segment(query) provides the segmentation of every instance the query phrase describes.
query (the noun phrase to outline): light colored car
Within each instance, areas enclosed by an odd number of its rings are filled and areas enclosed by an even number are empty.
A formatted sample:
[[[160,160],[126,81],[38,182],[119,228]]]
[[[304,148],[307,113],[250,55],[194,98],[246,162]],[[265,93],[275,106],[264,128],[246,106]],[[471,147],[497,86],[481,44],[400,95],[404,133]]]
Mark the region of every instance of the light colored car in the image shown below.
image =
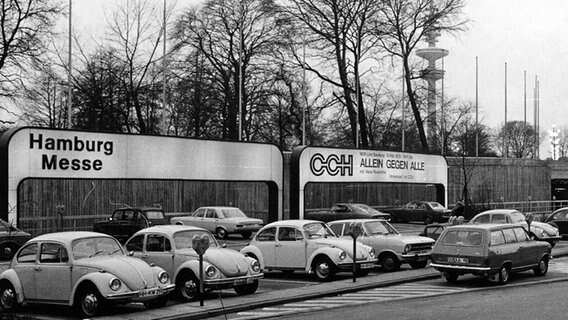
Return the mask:
[[[493,210],[488,210],[478,214],[472,218],[469,222],[471,224],[497,223],[516,224],[523,226],[528,231],[529,225],[524,214],[517,210],[511,209],[495,209]],[[561,237],[557,228],[546,223],[535,221],[530,222],[530,234],[534,236],[536,240],[545,241],[549,243],[553,248],[557,242],[561,240]]]
[[[142,259],[148,263],[157,265],[165,269],[172,277],[180,297],[187,301],[195,299],[199,293],[199,256],[192,247],[193,236],[208,236],[210,245],[203,255],[204,285],[205,290],[233,288],[238,295],[252,294],[257,291],[259,281],[263,276],[259,262],[235,250],[221,247],[210,232],[199,227],[178,225],[164,225],[151,227],[138,231],[126,242],[125,247],[129,254]]]
[[[229,234],[240,234],[244,239],[249,239],[251,235],[263,226],[263,221],[259,219],[247,217],[239,208],[222,206],[210,206],[208,207],[201,207],[189,215],[185,216],[173,217],[169,220],[171,224],[190,225],[203,228],[217,235],[218,239],[226,239]]]
[[[457,282],[459,275],[470,274],[487,278],[491,281],[505,284],[508,280],[511,273],[532,269],[536,275],[545,275],[548,270],[548,264],[551,257],[551,247],[548,243],[531,239],[525,228],[517,224],[461,224],[463,225],[450,226],[445,229],[434,246],[432,252],[430,266],[441,272],[448,282]]]
[[[240,250],[243,253],[258,260],[264,269],[273,270],[281,270],[287,272],[300,271],[313,272],[316,278],[322,281],[332,280],[337,272],[343,271],[352,272],[354,254],[352,241],[337,237],[324,222],[312,220],[283,220],[270,223],[259,230],[249,245]],[[356,250],[356,273],[360,276],[367,275],[375,265],[376,259],[374,249],[361,243],[357,243]]]
[[[356,239],[360,242],[373,248],[378,257],[378,261],[384,271],[390,272],[398,270],[403,263],[408,263],[414,269],[426,267],[430,256],[432,247],[435,242],[434,240],[426,237],[406,235],[402,235],[391,225],[387,221],[374,219],[348,219],[335,221],[328,223],[333,232],[337,235],[344,238],[353,239],[349,233],[350,225],[354,223],[359,223],[362,227],[362,234]]]
[[[160,307],[166,304],[168,294],[176,288],[171,282],[168,273],[162,268],[150,265],[139,259],[126,256],[120,243],[114,238],[106,234],[91,232],[59,232],[41,235],[30,240],[17,252],[8,269],[0,274],[0,308],[4,311],[14,310],[23,303],[42,303],[74,306],[82,316],[91,317],[98,315],[104,308],[112,304],[135,302],[143,302],[149,308]]]

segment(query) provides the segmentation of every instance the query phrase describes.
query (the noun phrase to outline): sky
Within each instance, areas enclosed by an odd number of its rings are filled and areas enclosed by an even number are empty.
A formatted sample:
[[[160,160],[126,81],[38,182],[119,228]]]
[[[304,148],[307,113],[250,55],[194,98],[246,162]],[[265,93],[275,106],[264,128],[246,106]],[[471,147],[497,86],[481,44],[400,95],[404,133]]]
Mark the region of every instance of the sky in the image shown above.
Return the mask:
[[[504,124],[506,104],[508,121],[525,121],[525,103],[527,123],[534,125],[534,98],[535,76],[539,82],[540,127],[542,132],[548,132],[554,124],[563,131],[568,130],[568,108],[564,106],[568,99],[568,1],[550,0],[467,0],[463,15],[471,20],[467,31],[456,35],[442,35],[438,40],[437,47],[449,50],[449,55],[443,59],[446,75],[444,79],[444,93],[446,99],[453,98],[476,103],[476,87],[480,121],[492,128],[500,127]],[[73,0],[74,29],[90,32],[98,25],[106,25],[104,10],[113,4],[113,0]],[[550,141],[547,136],[541,145],[540,157],[544,159],[550,156]],[[203,0],[177,0],[177,8],[184,8],[192,4],[200,4]],[[150,0],[161,4],[164,0]],[[441,81],[438,81],[438,91],[441,87]],[[505,77],[505,63],[507,70]]]

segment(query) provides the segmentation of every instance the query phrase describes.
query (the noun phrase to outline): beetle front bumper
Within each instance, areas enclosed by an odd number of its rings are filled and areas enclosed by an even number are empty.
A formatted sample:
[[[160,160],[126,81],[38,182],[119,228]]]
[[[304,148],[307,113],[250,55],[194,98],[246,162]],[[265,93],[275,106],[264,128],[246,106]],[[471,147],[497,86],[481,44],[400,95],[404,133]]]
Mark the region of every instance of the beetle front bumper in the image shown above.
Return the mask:
[[[157,297],[165,295],[171,292],[175,289],[175,284],[169,284],[164,286],[147,289],[132,291],[109,294],[104,297],[109,300],[123,300],[144,301],[153,299]]]

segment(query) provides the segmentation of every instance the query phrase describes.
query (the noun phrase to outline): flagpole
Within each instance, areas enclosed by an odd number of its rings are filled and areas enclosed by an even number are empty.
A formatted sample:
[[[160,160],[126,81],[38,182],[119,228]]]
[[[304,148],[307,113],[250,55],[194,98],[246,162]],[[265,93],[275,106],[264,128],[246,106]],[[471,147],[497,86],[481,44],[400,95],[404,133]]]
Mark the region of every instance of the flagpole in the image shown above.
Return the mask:
[[[475,90],[476,88],[475,95],[475,105],[476,115],[475,119],[476,126],[475,124],[476,130],[476,157],[480,156],[479,155],[479,132],[478,127],[479,129],[478,120],[478,58],[476,55],[476,83]]]
[[[67,128],[71,130],[72,120],[72,103],[73,99],[72,78],[72,0],[69,0],[69,10],[68,33],[68,74],[68,90],[67,113]]]
[[[508,140],[507,119],[507,64],[505,61],[505,86],[504,109],[505,113],[504,120],[504,157],[507,158],[508,156]]]
[[[167,32],[166,27],[166,0],[164,0],[163,3],[163,62],[162,60],[163,66],[163,72],[162,95],[163,111],[162,118],[162,123],[165,130],[164,134],[167,134],[167,130],[168,126],[166,124],[166,105],[167,101],[166,90],[167,65],[166,48],[166,36]]]

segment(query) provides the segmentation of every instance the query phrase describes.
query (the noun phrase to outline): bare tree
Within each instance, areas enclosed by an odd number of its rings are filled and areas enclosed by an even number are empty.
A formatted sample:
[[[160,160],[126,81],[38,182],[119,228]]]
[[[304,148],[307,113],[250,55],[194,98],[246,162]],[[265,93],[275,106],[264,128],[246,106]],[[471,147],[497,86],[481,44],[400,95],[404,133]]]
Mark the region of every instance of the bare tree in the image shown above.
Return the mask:
[[[381,24],[377,25],[376,32],[382,48],[391,55],[401,58],[404,71],[404,78],[407,94],[417,127],[423,152],[428,152],[430,148],[424,128],[424,121],[425,117],[421,112],[421,107],[417,99],[414,80],[421,78],[411,59],[411,55],[418,45],[430,33],[453,33],[464,30],[467,20],[462,18],[462,10],[465,5],[465,0],[383,0],[381,8]]]
[[[62,78],[57,75],[52,69],[46,66],[40,70],[39,75],[33,78],[30,83],[22,93],[22,97],[20,107],[21,115],[21,120],[30,125],[51,128],[66,128],[66,123],[67,111],[65,105],[66,93],[67,85]]]
[[[509,121],[498,131],[497,138],[497,146],[503,156],[507,157],[522,158],[532,158],[534,155],[536,141],[535,136],[535,129],[533,126],[522,121]]]

